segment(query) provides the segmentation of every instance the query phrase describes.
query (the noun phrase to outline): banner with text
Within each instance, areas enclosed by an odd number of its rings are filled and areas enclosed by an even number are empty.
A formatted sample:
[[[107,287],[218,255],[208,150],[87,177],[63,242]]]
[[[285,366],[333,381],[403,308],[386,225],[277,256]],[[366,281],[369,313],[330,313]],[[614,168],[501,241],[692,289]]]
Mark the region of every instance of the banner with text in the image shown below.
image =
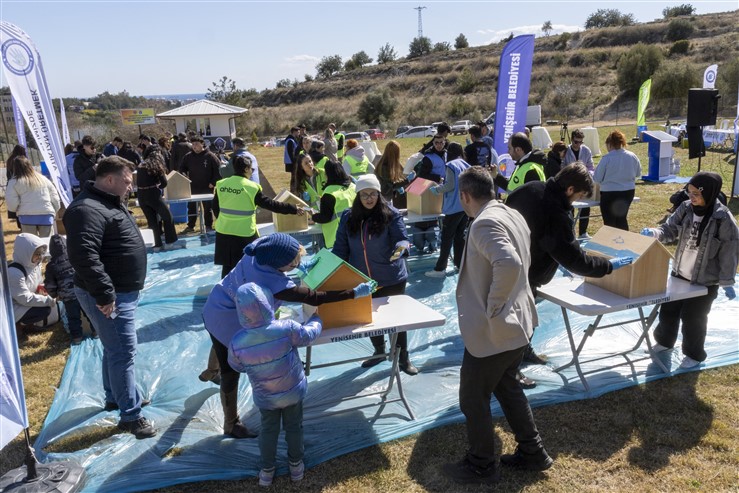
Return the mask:
[[[23,116],[14,98],[11,94],[11,96],[13,115],[17,136],[18,144],[24,147],[27,147],[24,124],[23,122],[24,120]]]
[[[71,142],[67,123],[64,104],[62,99],[60,97],[60,114],[62,126],[62,133],[63,143],[65,146]]]
[[[500,59],[494,130],[494,148],[499,155],[508,153],[507,145],[510,138],[516,132],[524,131],[526,120],[534,47],[534,35],[521,35],[510,40],[504,48]]]
[[[652,80],[650,78],[645,81],[642,85],[639,90],[638,102],[637,115],[637,127],[642,127],[646,128],[646,124],[645,113],[647,107],[650,99],[651,87]]]
[[[122,119],[124,125],[133,125],[156,124],[155,110],[152,108],[146,108],[144,109],[124,109],[120,110]]]
[[[54,111],[44,74],[40,55],[30,37],[18,27],[5,21],[0,21],[0,50],[6,80],[30,131],[34,138],[55,186],[64,205],[68,205],[72,199],[71,188],[65,158]]]
[[[703,88],[707,88],[712,89],[715,87],[715,83],[717,75],[718,65],[714,64],[706,68],[704,75]]]

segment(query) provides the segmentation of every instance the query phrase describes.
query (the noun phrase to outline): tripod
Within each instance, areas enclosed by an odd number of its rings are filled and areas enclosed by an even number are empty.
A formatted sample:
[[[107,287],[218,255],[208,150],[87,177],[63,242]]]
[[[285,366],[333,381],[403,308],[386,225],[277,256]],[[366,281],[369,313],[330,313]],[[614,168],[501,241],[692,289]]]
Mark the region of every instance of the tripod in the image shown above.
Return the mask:
[[[562,122],[564,123],[561,123],[560,135],[560,139],[563,143],[566,139],[568,143],[571,143],[570,136],[568,130],[568,123],[566,122]]]

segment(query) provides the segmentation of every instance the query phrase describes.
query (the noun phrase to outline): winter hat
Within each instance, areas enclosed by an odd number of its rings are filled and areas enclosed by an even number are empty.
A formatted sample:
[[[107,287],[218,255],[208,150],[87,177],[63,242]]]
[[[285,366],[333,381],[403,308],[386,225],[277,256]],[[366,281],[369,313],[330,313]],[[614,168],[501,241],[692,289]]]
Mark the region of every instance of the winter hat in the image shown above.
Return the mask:
[[[282,233],[276,233],[260,238],[246,246],[244,250],[245,255],[254,256],[258,264],[265,265],[278,269],[290,264],[298,254],[300,250],[300,243],[289,235]]]
[[[355,187],[357,193],[363,190],[370,189],[374,190],[381,191],[380,183],[376,175],[372,174],[366,174],[358,177]]]

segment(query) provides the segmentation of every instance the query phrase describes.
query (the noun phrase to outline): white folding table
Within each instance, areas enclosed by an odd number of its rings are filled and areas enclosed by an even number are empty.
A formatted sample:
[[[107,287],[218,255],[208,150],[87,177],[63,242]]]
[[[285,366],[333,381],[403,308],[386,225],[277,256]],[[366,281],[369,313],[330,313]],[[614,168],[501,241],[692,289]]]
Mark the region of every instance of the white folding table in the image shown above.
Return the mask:
[[[171,199],[164,199],[168,204],[185,203],[195,202],[197,206],[200,228],[200,233],[203,237],[206,233],[204,208],[203,207],[202,202],[207,201],[213,201],[213,193],[208,193],[206,194],[194,194],[187,198]]]
[[[373,336],[390,335],[390,350],[383,356],[392,362],[389,379],[385,388],[379,391],[341,398],[338,402],[375,396],[380,396],[380,402],[371,405],[383,406],[393,402],[402,402],[413,421],[415,416],[405,396],[400,378],[399,361],[399,352],[396,347],[398,334],[402,332],[443,325],[446,320],[444,316],[422,303],[407,295],[391,296],[372,299],[373,322],[369,324],[348,326],[323,330],[319,337],[306,349],[305,368],[306,376],[315,369],[363,361],[366,357],[339,360],[316,365],[312,363],[312,346],[367,338]],[[393,399],[387,399],[397,381],[398,397]]]
[[[686,281],[670,276],[665,292],[633,299],[625,298],[579,279],[560,278],[538,289],[538,296],[560,306],[563,316],[569,342],[573,356],[569,362],[552,370],[559,373],[573,364],[587,393],[590,389],[584,375],[613,368],[625,364],[620,363],[583,372],[582,364],[620,356],[624,357],[627,363],[653,358],[656,354],[652,347],[649,336],[649,330],[657,316],[659,307],[662,303],[691,298],[708,294],[705,286],[693,285]],[[634,346],[626,350],[587,360],[579,359],[586,342],[597,330],[621,325],[638,321],[641,328],[641,334]],[[576,346],[567,310],[595,318],[585,331],[580,342]],[[606,325],[600,325],[603,315],[624,311],[638,309],[638,317]],[[635,359],[625,357],[639,348],[644,340],[647,344],[648,356]],[[658,358],[653,359],[665,373],[670,372]],[[644,312],[644,307],[654,305],[647,316]]]
[[[600,207],[600,201],[592,200],[582,200],[571,203],[574,210],[574,227],[577,228],[578,223],[581,216],[582,209],[587,208],[591,208]],[[640,202],[640,197],[634,197],[631,204]],[[601,217],[602,214],[591,214],[587,217]]]

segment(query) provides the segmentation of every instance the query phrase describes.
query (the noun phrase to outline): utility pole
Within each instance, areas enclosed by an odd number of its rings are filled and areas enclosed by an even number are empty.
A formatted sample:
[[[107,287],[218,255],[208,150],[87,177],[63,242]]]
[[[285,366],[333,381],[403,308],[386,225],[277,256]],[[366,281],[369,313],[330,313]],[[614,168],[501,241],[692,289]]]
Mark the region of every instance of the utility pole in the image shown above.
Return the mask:
[[[418,11],[418,38],[422,38],[423,36],[422,23],[422,10],[428,8],[424,6],[420,6],[413,9]]]

